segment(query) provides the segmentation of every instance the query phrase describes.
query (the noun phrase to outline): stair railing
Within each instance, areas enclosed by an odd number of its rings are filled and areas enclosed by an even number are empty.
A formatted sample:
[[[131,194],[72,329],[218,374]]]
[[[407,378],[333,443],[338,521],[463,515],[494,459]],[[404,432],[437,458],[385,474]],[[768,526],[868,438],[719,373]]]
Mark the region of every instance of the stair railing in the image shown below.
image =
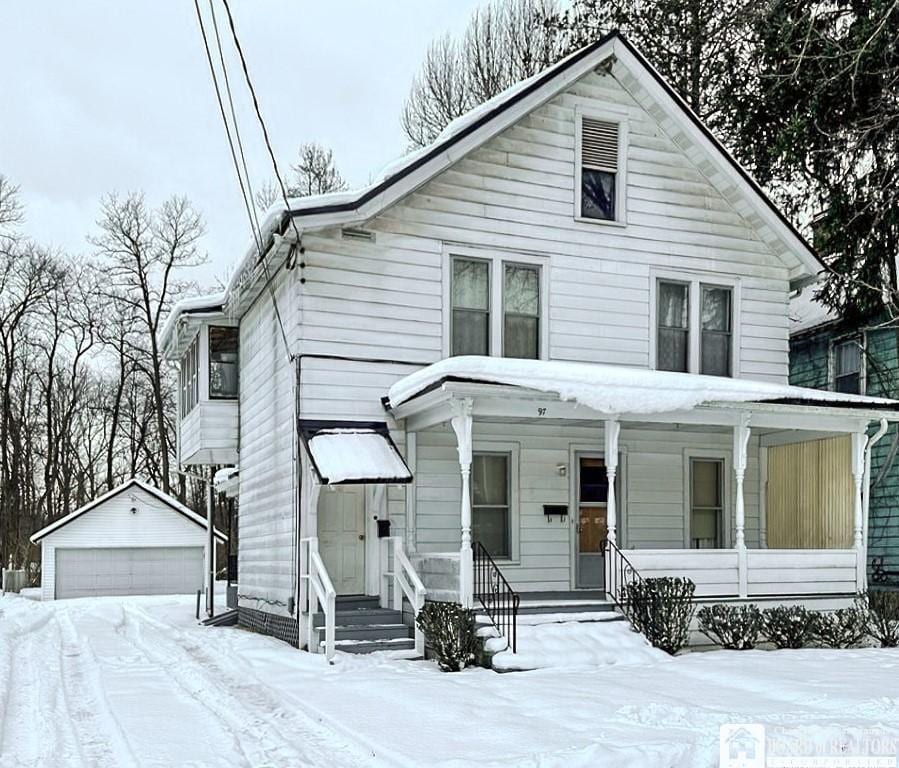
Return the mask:
[[[614,603],[629,620],[632,618],[626,586],[632,583],[641,583],[644,579],[615,543],[607,539],[603,545],[605,573],[605,591],[608,599]]]
[[[403,596],[410,602],[416,620],[425,602],[427,591],[417,572],[405,553],[403,538],[399,536],[387,537],[388,545],[388,557],[392,548],[393,560],[393,571],[387,571],[385,575],[392,580],[393,585],[392,594],[393,609],[403,612]],[[425,637],[414,619],[414,629],[415,649],[417,654],[423,657],[425,652]]]
[[[305,568],[300,575],[301,581],[307,582],[306,595],[307,631],[307,651],[320,654],[321,648],[316,631],[314,618],[320,606],[325,618],[325,657],[330,663],[335,653],[336,613],[336,592],[319,552],[319,543],[317,537],[301,539],[301,548],[305,546],[307,550],[305,561]]]
[[[480,542],[476,541],[472,543],[474,576],[474,598],[479,601],[496,629],[506,640],[513,653],[517,653],[517,622],[520,598],[508,582],[485,547]]]

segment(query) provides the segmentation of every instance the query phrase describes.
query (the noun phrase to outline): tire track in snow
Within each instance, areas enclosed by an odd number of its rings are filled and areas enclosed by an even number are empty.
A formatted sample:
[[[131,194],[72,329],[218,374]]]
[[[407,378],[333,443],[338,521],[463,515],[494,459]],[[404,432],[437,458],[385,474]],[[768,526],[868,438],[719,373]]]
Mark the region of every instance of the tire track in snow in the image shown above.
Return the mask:
[[[204,651],[203,647],[185,632],[173,628],[157,620],[135,605],[125,607],[128,632],[149,657],[158,661],[182,688],[190,692],[224,721],[241,742],[244,752],[253,756],[253,765],[329,765],[354,766],[371,765],[374,759],[356,744],[345,741],[332,731],[323,728],[304,712],[296,709],[285,710],[283,700],[256,679],[237,678],[232,669]],[[152,645],[140,637],[143,628],[152,628],[154,635]]]
[[[100,682],[97,659],[90,648],[87,639],[79,636],[67,607],[57,612],[61,638],[59,653],[63,694],[66,698],[70,721],[75,729],[84,764],[93,768],[126,768],[139,765],[119,723],[110,709]]]

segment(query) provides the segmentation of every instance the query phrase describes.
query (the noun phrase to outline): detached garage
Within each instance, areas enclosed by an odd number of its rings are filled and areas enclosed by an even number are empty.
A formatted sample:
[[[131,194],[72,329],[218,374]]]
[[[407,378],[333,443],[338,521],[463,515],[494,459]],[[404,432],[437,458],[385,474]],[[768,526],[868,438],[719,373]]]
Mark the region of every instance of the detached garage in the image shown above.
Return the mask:
[[[205,519],[156,488],[138,479],[131,480],[35,533],[31,538],[32,542],[40,542],[42,550],[42,600],[108,595],[148,595],[192,593],[203,587],[207,523]],[[218,542],[226,542],[226,537],[216,529],[215,535]]]

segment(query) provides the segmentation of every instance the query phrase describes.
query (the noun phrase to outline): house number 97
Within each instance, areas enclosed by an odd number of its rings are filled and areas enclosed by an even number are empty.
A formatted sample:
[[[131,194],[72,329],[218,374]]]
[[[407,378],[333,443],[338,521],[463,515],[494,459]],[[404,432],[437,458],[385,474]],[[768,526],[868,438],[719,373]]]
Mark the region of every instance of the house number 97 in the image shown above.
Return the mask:
[[[544,407],[540,407],[537,409],[538,415],[539,416],[543,416],[546,414],[546,410],[548,410]]]

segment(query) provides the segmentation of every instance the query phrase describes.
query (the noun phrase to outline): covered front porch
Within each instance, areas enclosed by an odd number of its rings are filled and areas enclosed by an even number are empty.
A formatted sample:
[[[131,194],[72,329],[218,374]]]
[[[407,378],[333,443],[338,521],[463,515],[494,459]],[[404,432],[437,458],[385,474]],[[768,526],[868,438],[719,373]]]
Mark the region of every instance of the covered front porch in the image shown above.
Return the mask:
[[[472,607],[484,585],[474,583],[484,568],[496,567],[488,587],[495,590],[498,578],[513,592],[555,592],[601,589],[613,600],[621,583],[636,572],[645,577],[666,575],[691,577],[701,599],[777,600],[848,597],[866,588],[866,476],[870,449],[896,414],[892,402],[782,386],[649,371],[535,361],[511,366],[512,375],[491,366],[467,368],[460,357],[452,368],[413,375],[390,391],[389,408],[405,431],[406,456],[415,479],[407,494],[404,540],[431,599],[451,599]],[[597,383],[592,389],[582,381],[589,373]]]

